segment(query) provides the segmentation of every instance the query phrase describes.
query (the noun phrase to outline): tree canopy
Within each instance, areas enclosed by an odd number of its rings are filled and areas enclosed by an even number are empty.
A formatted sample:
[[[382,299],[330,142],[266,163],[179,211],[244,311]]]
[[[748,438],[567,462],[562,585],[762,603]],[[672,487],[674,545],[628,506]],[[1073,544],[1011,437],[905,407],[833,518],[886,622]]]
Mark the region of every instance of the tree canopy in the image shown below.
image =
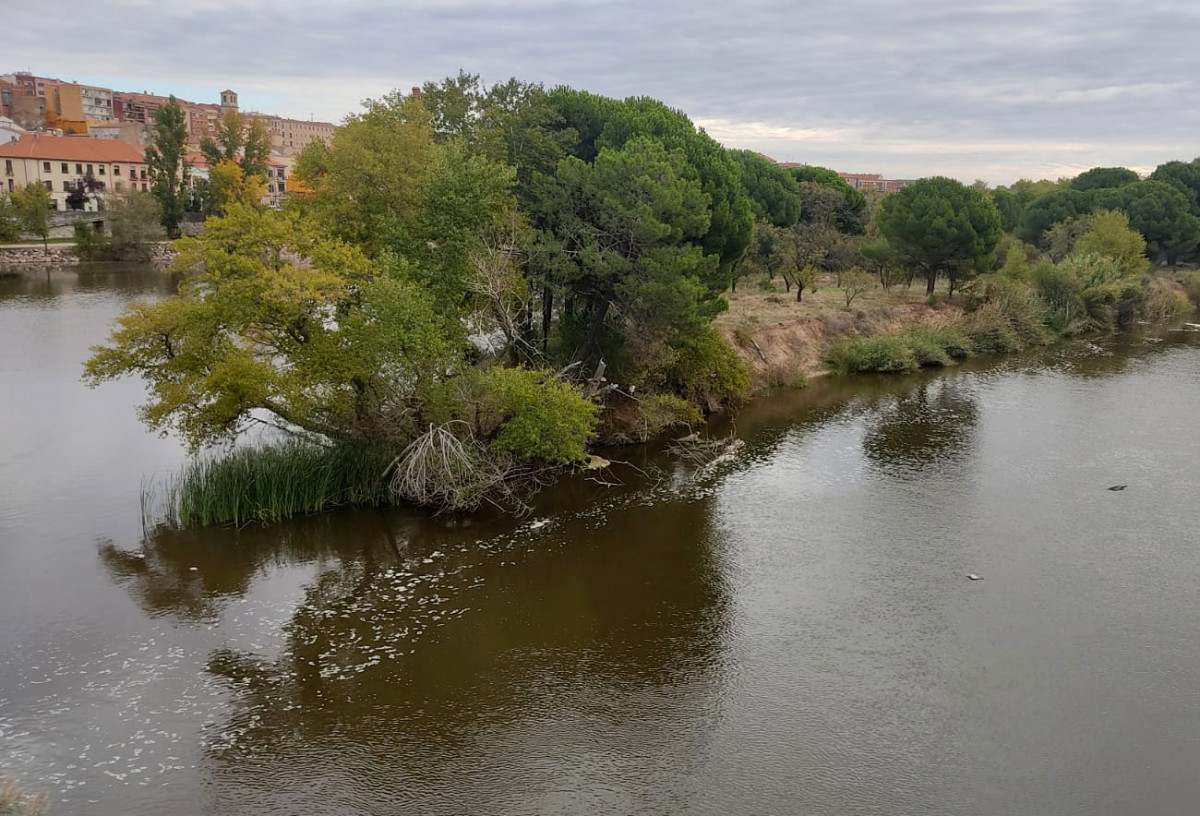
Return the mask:
[[[169,237],[177,237],[189,195],[188,190],[189,165],[185,158],[188,129],[186,114],[175,98],[171,96],[167,104],[158,108],[154,115],[155,125],[153,142],[146,148],[145,156],[151,179],[151,190],[158,203],[161,222]]]
[[[920,180],[883,199],[877,218],[880,231],[900,256],[926,276],[928,293],[932,294],[939,274],[947,274],[952,281],[980,267],[993,250],[1000,236],[1000,216],[991,200],[983,192],[946,177],[934,177]]]
[[[1070,188],[1074,190],[1083,191],[1121,187],[1139,181],[1139,177],[1136,172],[1124,167],[1097,167],[1084,172],[1070,182]]]

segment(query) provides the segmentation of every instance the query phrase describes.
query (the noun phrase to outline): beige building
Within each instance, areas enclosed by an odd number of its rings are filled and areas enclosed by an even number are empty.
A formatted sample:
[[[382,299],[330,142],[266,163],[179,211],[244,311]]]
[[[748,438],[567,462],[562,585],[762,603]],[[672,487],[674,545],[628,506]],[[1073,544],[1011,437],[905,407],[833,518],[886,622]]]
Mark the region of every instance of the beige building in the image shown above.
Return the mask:
[[[108,121],[114,119],[113,94],[110,89],[72,83],[57,86],[54,90],[56,99],[53,108],[60,119],[71,122]]]
[[[312,141],[321,141],[329,146],[336,126],[332,123],[291,119],[269,116],[265,117],[271,137],[273,151],[281,155],[297,155]]]
[[[96,139],[84,136],[54,136],[42,133],[29,133],[12,142],[0,146],[0,184],[7,193],[31,183],[42,184],[49,190],[57,210],[69,209],[66,200],[73,187],[89,176],[104,187],[98,193],[101,199],[108,193],[128,189],[149,191],[148,169],[142,149],[121,141]]]

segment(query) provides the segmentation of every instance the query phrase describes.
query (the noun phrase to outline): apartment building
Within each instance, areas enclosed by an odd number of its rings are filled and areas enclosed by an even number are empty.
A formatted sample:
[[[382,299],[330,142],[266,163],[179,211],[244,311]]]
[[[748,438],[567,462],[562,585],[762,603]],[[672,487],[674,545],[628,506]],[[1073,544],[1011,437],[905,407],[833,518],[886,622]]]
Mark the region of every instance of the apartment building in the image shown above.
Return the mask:
[[[0,184],[7,193],[31,183],[43,184],[50,192],[57,210],[68,210],[66,199],[75,185],[88,176],[103,185],[100,195],[125,189],[149,190],[148,169],[142,149],[121,141],[96,139],[83,136],[54,136],[42,133],[29,133],[15,141],[0,145]]]
[[[337,126],[332,123],[291,119],[280,117],[269,116],[265,118],[270,133],[273,151],[281,155],[297,155],[309,144],[314,141],[323,141],[327,146],[331,144],[333,133]]]

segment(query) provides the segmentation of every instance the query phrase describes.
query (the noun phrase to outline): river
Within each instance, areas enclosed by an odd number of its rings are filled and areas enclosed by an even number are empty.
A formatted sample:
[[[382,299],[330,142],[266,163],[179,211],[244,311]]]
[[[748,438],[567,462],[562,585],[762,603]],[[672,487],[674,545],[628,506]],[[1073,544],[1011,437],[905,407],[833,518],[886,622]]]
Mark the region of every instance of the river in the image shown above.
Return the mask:
[[[748,443],[733,463],[700,474],[652,450],[621,450],[620,487],[570,479],[543,493],[531,518],[432,519],[416,513],[349,510],[263,529],[143,530],[140,488],[184,460],[179,441],[147,432],[133,413],[143,388],[131,380],[87,390],[79,366],[129,299],[164,295],[172,284],[149,269],[39,272],[0,279],[0,775],[52,794],[51,816],[238,814],[699,814],[706,816],[785,814],[1192,816],[1200,799],[1200,334],[1172,330],[1072,342],[1035,353],[909,377],[827,381],[751,404],[732,427]]]

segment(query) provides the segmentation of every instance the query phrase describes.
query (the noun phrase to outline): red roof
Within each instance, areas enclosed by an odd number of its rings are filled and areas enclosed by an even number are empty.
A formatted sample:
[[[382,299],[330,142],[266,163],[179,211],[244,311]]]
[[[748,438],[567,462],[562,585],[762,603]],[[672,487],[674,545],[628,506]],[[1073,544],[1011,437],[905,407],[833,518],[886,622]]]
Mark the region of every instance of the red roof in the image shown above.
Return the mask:
[[[117,140],[48,135],[43,133],[23,134],[19,140],[0,145],[0,158],[15,158],[60,161],[92,162],[145,163],[144,149]]]

